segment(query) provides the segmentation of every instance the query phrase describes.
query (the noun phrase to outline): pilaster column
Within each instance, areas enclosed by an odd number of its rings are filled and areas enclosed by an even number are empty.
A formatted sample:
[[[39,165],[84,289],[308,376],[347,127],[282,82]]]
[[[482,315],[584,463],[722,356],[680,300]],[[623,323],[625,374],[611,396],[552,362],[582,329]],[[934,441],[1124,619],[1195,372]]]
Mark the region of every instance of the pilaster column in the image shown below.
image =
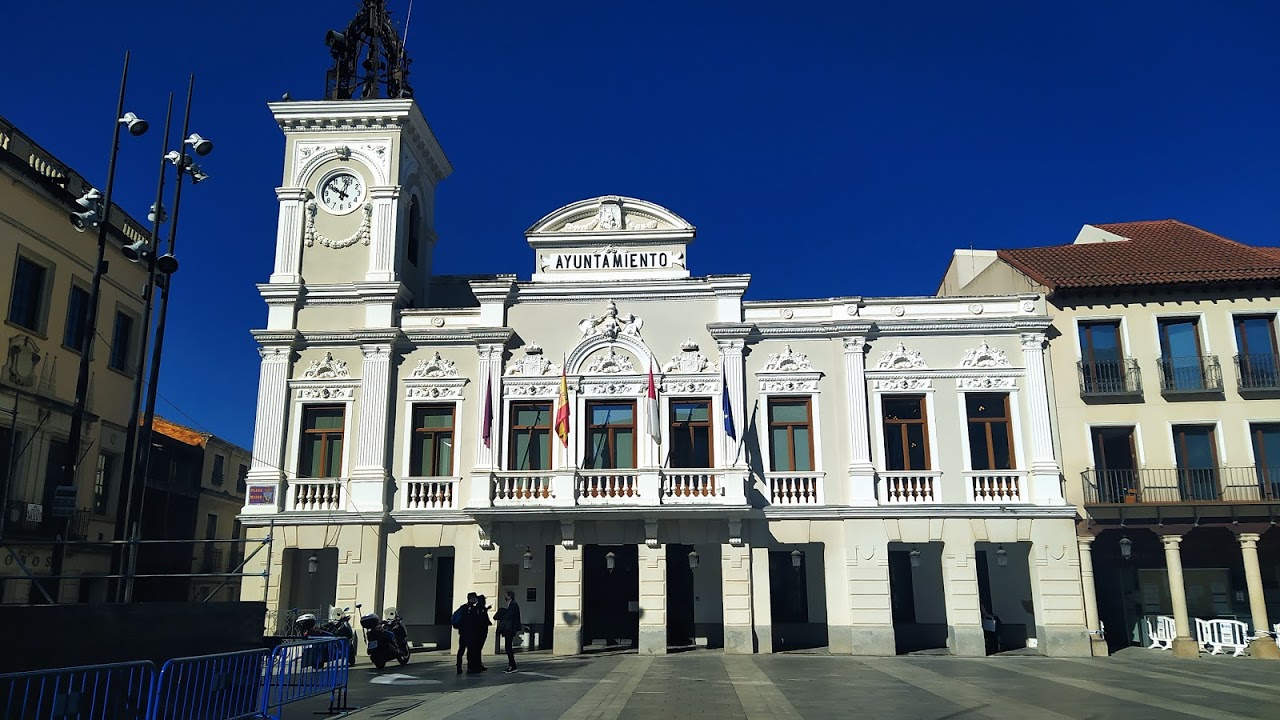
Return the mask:
[[[292,347],[286,345],[259,347],[261,361],[253,446],[252,465],[246,480],[247,487],[264,486],[272,489],[265,492],[274,493],[274,502],[263,504],[245,506],[245,513],[274,513],[280,509],[285,492],[280,485],[285,476],[283,471],[284,459],[285,420],[289,402],[288,377],[291,361]],[[254,497],[254,492],[249,491],[246,502]]]
[[[771,587],[769,567],[769,549],[765,547],[750,547],[751,569],[752,613],[755,631],[755,651],[762,654],[769,654],[773,653],[771,607]]]
[[[1061,491],[1060,470],[1053,451],[1051,421],[1044,360],[1045,335],[1041,333],[1022,333],[1021,338],[1025,367],[1031,437],[1031,475],[1032,499],[1035,503],[1045,505],[1062,505],[1066,502]]]
[[[276,189],[277,198],[280,205],[277,232],[276,252],[274,270],[270,278],[271,283],[299,283],[302,279],[300,273],[301,251],[305,206],[309,192],[304,187],[282,187]]]
[[[1091,536],[1077,536],[1082,589],[1086,622],[1086,627],[1091,634],[1089,635],[1092,654],[1098,658],[1109,655],[1104,637],[1098,633],[1100,626],[1093,566],[1091,554],[1091,546],[1095,538]]]
[[[485,603],[494,607],[489,612],[491,618],[493,612],[501,606],[501,600],[499,580],[500,556],[500,547],[492,542],[487,532],[483,529],[478,540],[480,548],[473,553],[473,591],[485,596]],[[481,649],[484,656],[496,655],[500,649],[495,625],[488,630],[489,635]]]
[[[582,653],[582,628],[583,552],[582,547],[571,542],[565,542],[555,547],[555,589],[553,631],[553,655],[576,655]]]
[[[390,344],[366,344],[360,346],[363,356],[359,404],[359,424],[355,440],[355,458],[347,510],[366,513],[383,511],[385,502],[384,484],[390,474],[387,467],[388,450],[387,435],[390,395],[389,379],[392,348]]]
[[[865,370],[865,356],[867,344],[862,336],[843,338],[845,360],[847,413],[850,431],[850,462],[848,473],[850,483],[848,501],[850,505],[873,506],[877,504],[875,492],[875,470],[871,454]]]
[[[369,200],[373,205],[371,222],[372,226],[369,257],[369,265],[365,280],[388,282],[396,279],[395,266],[397,238],[397,203],[401,190],[400,186],[376,186],[369,189]]]
[[[740,448],[745,432],[743,413],[745,398],[743,356],[744,340],[720,340],[718,343],[723,371],[723,379],[726,384],[736,440],[728,438],[722,418],[719,435],[723,438],[722,459],[721,466],[746,467],[746,459]]]
[[[638,547],[639,583],[638,597],[640,612],[639,625],[638,652],[642,655],[655,655],[666,654],[667,650],[666,552],[664,546],[656,542],[651,544],[642,542]]]
[[[501,417],[501,367],[503,346],[499,344],[484,344],[477,347],[479,361],[478,366],[476,391],[475,434],[476,457],[471,477],[472,485],[468,507],[489,507],[492,501],[491,485],[492,473],[500,468],[501,435],[504,424]],[[487,433],[489,440],[488,446],[484,440]],[[489,413],[485,412],[488,401]]]
[[[958,528],[947,522],[943,529],[942,562],[946,616],[949,627],[949,646],[954,656],[982,657],[986,655],[986,644],[981,622],[980,597],[978,583],[976,549],[968,528]],[[936,543],[931,543],[930,553],[935,552]]]
[[[1181,536],[1166,535],[1161,537],[1164,547],[1170,595],[1174,618],[1176,633],[1172,649],[1174,655],[1180,657],[1198,657],[1198,646],[1191,634],[1180,553]]]
[[[1272,631],[1268,618],[1261,572],[1258,555],[1257,544],[1261,534],[1255,533],[1241,533],[1238,537],[1241,548],[1254,634]],[[1271,659],[1280,659],[1280,648],[1270,636],[1262,636],[1250,642],[1250,652],[1255,657]]]
[[[742,543],[736,544],[721,544],[722,603],[724,630],[724,650],[726,654],[752,654],[754,650],[752,622],[752,577],[751,548]]]

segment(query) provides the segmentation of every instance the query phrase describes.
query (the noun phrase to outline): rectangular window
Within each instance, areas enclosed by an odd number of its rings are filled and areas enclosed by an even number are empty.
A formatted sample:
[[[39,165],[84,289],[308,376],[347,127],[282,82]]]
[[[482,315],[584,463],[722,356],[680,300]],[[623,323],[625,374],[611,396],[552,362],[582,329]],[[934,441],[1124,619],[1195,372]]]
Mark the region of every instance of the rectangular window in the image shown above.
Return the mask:
[[[587,404],[587,444],[583,467],[589,469],[636,468],[635,407],[635,402],[594,401]]]
[[[1259,483],[1265,499],[1280,500],[1280,423],[1252,423],[1250,427],[1250,434],[1254,452],[1254,457]]]
[[[18,255],[15,270],[8,316],[9,322],[37,333],[41,332],[42,319],[49,274],[48,268],[25,256]]]
[[[1124,392],[1126,388],[1124,358],[1120,332],[1120,321],[1081,322],[1078,327],[1081,359],[1083,390],[1088,393],[1111,393]]]
[[[1014,468],[1012,427],[1009,408],[1009,395],[997,393],[969,393],[965,395],[968,423],[969,445],[973,470],[1009,470]]]
[[[303,413],[303,430],[299,457],[298,478],[335,478],[340,476],[342,467],[343,438],[344,430],[344,408],[340,406],[306,406]]]
[[[1174,441],[1180,488],[1184,500],[1220,500],[1219,493],[1217,450],[1215,440],[1214,425],[1174,425],[1173,430]]]
[[[215,453],[211,475],[211,483],[218,486],[222,485],[224,481],[224,476],[225,456]]]
[[[768,412],[770,452],[770,470],[776,472],[812,472],[814,468],[810,398],[769,398],[768,403]]]
[[[242,493],[246,491],[247,485],[247,477],[249,470],[249,466],[242,463],[238,465],[237,487],[237,491]]]
[[[114,468],[114,456],[107,453],[99,453],[97,462],[94,485],[94,500],[93,509],[96,514],[102,515],[108,513],[112,480],[111,476]]]
[[[710,400],[674,400],[670,400],[670,433],[671,441],[669,467],[676,468],[714,468],[711,437]]]
[[[454,405],[450,404],[415,405],[413,413],[413,432],[410,462],[410,475],[416,477],[445,477],[453,475],[454,421]]]
[[[926,400],[924,395],[887,395],[882,397],[883,427],[885,446],[886,469],[891,471],[930,470],[930,463],[927,424]]]
[[[1119,503],[1139,500],[1138,494],[1141,490],[1138,482],[1134,427],[1093,427],[1090,431],[1095,467],[1094,476],[1086,490],[1094,501],[1102,503]]]
[[[1277,361],[1277,340],[1274,320],[1272,316],[1235,316],[1233,320],[1239,356],[1238,358],[1241,388],[1263,388],[1270,389],[1280,386],[1280,365]]]
[[[552,402],[521,402],[512,404],[511,412],[509,469],[518,471],[527,470],[547,470],[551,468],[552,450]]]
[[[217,539],[218,515],[211,513],[207,514],[205,538],[207,540]],[[212,548],[212,545],[207,546]]]
[[[134,317],[123,312],[117,310],[114,326],[109,361],[109,367],[131,375],[130,361],[132,350],[134,330]]]
[[[78,352],[83,352],[89,302],[89,292],[77,284],[72,284],[68,302],[68,309],[64,334],[63,345]]]
[[[1201,358],[1202,354],[1197,320],[1193,318],[1159,319],[1158,324],[1161,352],[1161,363],[1163,388],[1174,390],[1196,390],[1205,389],[1206,381]]]

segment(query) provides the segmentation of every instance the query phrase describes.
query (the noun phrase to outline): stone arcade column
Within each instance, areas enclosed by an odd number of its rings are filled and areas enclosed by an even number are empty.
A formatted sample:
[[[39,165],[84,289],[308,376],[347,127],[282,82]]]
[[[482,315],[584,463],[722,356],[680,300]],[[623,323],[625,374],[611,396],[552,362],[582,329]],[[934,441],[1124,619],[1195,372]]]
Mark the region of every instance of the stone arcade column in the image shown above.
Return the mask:
[[[667,648],[666,551],[664,546],[656,542],[646,543],[638,545],[639,592],[638,596],[640,612],[639,624],[638,651],[640,655],[655,655],[666,654]]]
[[[1105,638],[1098,633],[1100,626],[1095,585],[1093,564],[1091,554],[1091,546],[1095,538],[1091,536],[1077,536],[1078,548],[1080,563],[1080,572],[1087,630],[1092,634],[1089,635],[1092,655],[1096,657],[1104,657],[1109,655]]]
[[[724,632],[724,650],[726,654],[752,654],[754,650],[752,631],[752,550],[738,539],[738,544],[721,544],[722,600]]]
[[[369,255],[369,267],[365,277],[366,281],[379,282],[391,282],[396,280],[395,268],[397,211],[397,203],[401,190],[400,186],[374,186],[369,188],[369,201],[373,204],[371,222],[371,243]]]
[[[484,595],[486,604],[493,607],[489,612],[490,618],[501,605],[499,578],[500,564],[500,547],[493,543],[488,526],[481,526],[479,530],[478,549],[472,556],[472,590],[480,595]],[[489,634],[482,648],[482,658],[487,658],[499,652],[499,642],[497,636],[495,623],[489,630]]]
[[[360,392],[359,426],[356,439],[356,455],[347,510],[365,514],[380,513],[385,509],[385,489],[388,476],[387,460],[388,456],[387,434],[390,396],[390,371],[392,347],[389,343],[361,344],[363,357]]]
[[[477,347],[479,359],[477,375],[474,440],[476,448],[476,458],[471,475],[471,488],[467,507],[489,507],[491,503],[491,483],[492,473],[499,468],[498,458],[501,445],[500,435],[503,424],[500,417],[501,399],[501,363],[503,346],[499,344],[484,344]],[[483,439],[486,433],[485,410],[486,395],[490,403],[489,446],[485,445]]]
[[[1173,642],[1172,651],[1176,657],[1198,657],[1198,646],[1191,633],[1180,553],[1181,536],[1173,535],[1165,535],[1161,537],[1164,547],[1170,594],[1176,630],[1176,637]]]
[[[582,652],[583,575],[584,569],[583,548],[570,540],[555,546],[555,588],[553,628],[553,655],[576,655]]]
[[[1241,533],[1238,537],[1241,548],[1254,634],[1272,631],[1268,619],[1257,546],[1260,537],[1259,533]],[[1280,659],[1280,648],[1270,636],[1261,636],[1250,643],[1250,652],[1253,657],[1271,659]]]
[[[943,528],[943,548],[942,567],[950,649],[955,656],[986,656],[986,643],[982,628],[977,573],[977,560],[973,537],[968,526],[962,527],[947,521]]]
[[[752,612],[755,630],[755,649],[757,653],[768,654],[773,653],[771,609],[771,587],[769,567],[769,549],[765,547],[750,547],[751,569]]]
[[[308,190],[304,187],[283,187],[275,189],[280,204],[274,270],[270,278],[270,283],[299,283],[303,280],[300,273],[301,247]]]
[[[865,358],[867,343],[862,336],[843,338],[843,344],[845,357],[847,413],[849,417],[851,458],[848,470],[849,482],[849,505],[873,506],[877,504],[875,492],[875,469],[871,453],[865,370]]]
[[[1059,476],[1061,471],[1054,457],[1050,411],[1045,372],[1044,355],[1045,334],[1041,333],[1022,333],[1021,338],[1025,369],[1031,432],[1031,474],[1030,483],[1031,501],[1043,505],[1065,505]]]
[[[292,350],[290,345],[260,347],[261,362],[254,435],[252,465],[246,480],[246,486],[266,486],[274,489],[275,501],[267,505],[246,505],[245,513],[262,512],[273,513],[281,509],[286,492],[280,485],[285,476],[283,469],[284,462],[285,420],[289,402],[288,379]]]

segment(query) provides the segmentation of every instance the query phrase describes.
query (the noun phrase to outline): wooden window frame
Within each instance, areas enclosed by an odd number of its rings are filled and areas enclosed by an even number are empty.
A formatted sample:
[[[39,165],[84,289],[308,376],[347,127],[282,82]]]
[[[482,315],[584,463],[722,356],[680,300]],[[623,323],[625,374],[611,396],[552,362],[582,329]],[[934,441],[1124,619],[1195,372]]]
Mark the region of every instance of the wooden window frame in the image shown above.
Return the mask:
[[[1261,314],[1241,314],[1233,315],[1232,322],[1237,341],[1237,350],[1241,357],[1247,357],[1251,355],[1275,355],[1280,354],[1279,346],[1277,340],[1276,319],[1274,315]],[[1262,320],[1266,322],[1270,336],[1270,346],[1263,352],[1254,352],[1248,347],[1247,334],[1241,332],[1242,323],[1249,320]]]
[[[409,476],[414,477],[452,477],[456,463],[457,407],[455,403],[419,403],[412,406],[411,417],[412,427],[411,432]],[[422,460],[419,450],[420,445],[419,440],[425,435],[432,446],[432,457],[439,461],[441,443],[447,438],[453,444],[450,453],[449,472],[443,475],[421,474],[419,470],[432,468],[421,468]],[[448,409],[450,421],[448,431],[441,428],[424,428],[422,419],[428,409]]]
[[[1157,317],[1157,338],[1159,343],[1162,358],[1169,359],[1176,357],[1168,353],[1169,345],[1167,331],[1170,325],[1190,323],[1192,327],[1196,345],[1196,357],[1204,357],[1203,342],[1200,331],[1200,318],[1196,316]]]
[[[1081,360],[1091,366],[1098,362],[1094,352],[1095,344],[1093,340],[1093,333],[1099,328],[1106,326],[1112,329],[1116,342],[1116,346],[1120,356],[1118,361],[1123,365],[1125,357],[1125,350],[1121,328],[1122,324],[1120,320],[1112,319],[1099,319],[1097,320],[1083,320],[1078,322],[1077,329],[1078,340],[1080,344]],[[1088,338],[1087,343],[1083,342],[1084,338],[1079,336],[1083,333]]]
[[[689,466],[689,469],[698,468],[715,468],[715,440],[712,401],[708,398],[668,398],[669,426],[672,455],[674,456],[675,438],[678,431],[687,431],[689,435],[689,443],[691,448],[695,445],[693,441],[695,429],[705,428],[707,435],[707,454],[708,464],[697,466]],[[706,421],[692,420],[677,424],[675,405],[681,404],[696,404],[705,406],[707,413]],[[675,468],[680,466],[674,465],[674,457],[670,467]]]
[[[318,465],[321,469],[329,464],[328,450],[330,445],[328,436],[337,435],[342,443],[341,454],[346,452],[345,434],[347,406],[343,405],[310,404],[302,406],[302,416],[301,421],[302,429],[299,440],[297,471],[297,477],[301,479],[332,479],[341,477],[343,461],[342,457],[337,458],[337,470],[339,474],[330,478],[326,476],[318,477],[303,473],[303,464],[308,461],[305,451],[305,440],[310,435],[321,436],[319,441],[322,449]],[[313,412],[335,410],[340,413],[341,422],[338,429],[321,429],[308,427],[308,420]]]
[[[592,437],[593,431],[604,430],[610,458],[616,459],[618,455],[616,438],[617,430],[627,429],[631,431],[631,456],[638,466],[637,445],[637,403],[633,400],[606,400],[595,399],[587,401],[585,407],[584,438],[585,442],[583,464],[584,469],[601,470],[626,469],[634,469],[634,467],[596,467]],[[608,406],[631,407],[631,425],[595,425],[592,421],[595,407]]]
[[[553,456],[554,420],[555,403],[549,400],[524,401],[512,402],[509,407],[509,414],[510,422],[508,430],[508,470],[519,471],[516,455],[518,444],[516,440],[517,434],[521,432],[531,432],[540,429],[547,430],[546,451],[547,467],[534,469],[539,471],[551,469]],[[516,422],[519,410],[534,407],[546,407],[545,424],[531,425],[521,425]]]
[[[816,440],[813,419],[813,397],[807,396],[771,396],[767,398],[766,409],[770,455],[769,460],[770,471],[790,473],[803,472],[816,472],[815,453]],[[771,411],[775,403],[803,403],[806,411],[806,419],[803,425],[809,432],[808,455],[808,465],[811,470],[805,471],[796,470],[794,429],[803,426],[799,423],[785,422],[774,422]],[[788,469],[777,469],[778,448],[773,440],[775,428],[786,428]]]
[[[888,454],[888,438],[891,431],[895,431],[901,436],[903,451],[903,469],[895,472],[932,472],[932,464],[927,395],[921,394],[881,394],[881,411],[882,431],[885,437],[885,465],[887,469],[890,464]],[[908,398],[917,399],[920,409],[920,420],[897,420],[889,418],[885,412],[884,403],[889,400],[900,400]],[[908,429],[910,425],[920,425],[922,429],[924,464],[923,468],[910,468],[909,438]]]
[[[1186,429],[1193,428],[1199,429],[1208,428],[1208,438],[1213,460],[1212,468],[1189,468],[1177,467],[1178,471],[1217,469],[1220,465],[1219,451],[1217,441],[1217,428],[1216,424],[1198,423],[1183,423],[1171,425],[1171,433],[1173,437],[1175,464],[1180,450],[1183,457],[1187,457],[1186,440]]]
[[[112,327],[110,351],[108,355],[108,368],[131,376],[134,370],[132,366],[136,333],[139,322],[135,316],[125,310],[117,309]],[[119,347],[119,340],[118,336],[122,318],[128,320],[129,324],[128,332],[123,348]],[[117,360],[122,364],[117,366]]]
[[[1014,442],[1013,424],[1010,401],[1010,393],[965,393],[965,408],[967,427],[971,427],[976,424],[985,425],[987,460],[988,469],[984,471],[999,472],[1006,470],[997,468],[994,455],[993,431],[992,425],[997,422],[1004,422],[1005,432],[1009,456],[1009,466],[1008,471],[1016,470],[1018,466]],[[979,397],[1003,397],[1003,416],[997,417],[975,418],[970,416],[968,406],[970,398]],[[975,449],[972,444],[971,436],[968,436],[971,469],[975,469],[974,455]]]
[[[6,308],[5,321],[10,325],[36,334],[47,339],[46,333],[50,301],[50,293],[54,278],[55,265],[20,248],[15,257],[9,293],[9,301]],[[13,318],[19,269],[23,260],[44,272],[39,287],[35,288],[33,325],[29,326],[21,323]]]

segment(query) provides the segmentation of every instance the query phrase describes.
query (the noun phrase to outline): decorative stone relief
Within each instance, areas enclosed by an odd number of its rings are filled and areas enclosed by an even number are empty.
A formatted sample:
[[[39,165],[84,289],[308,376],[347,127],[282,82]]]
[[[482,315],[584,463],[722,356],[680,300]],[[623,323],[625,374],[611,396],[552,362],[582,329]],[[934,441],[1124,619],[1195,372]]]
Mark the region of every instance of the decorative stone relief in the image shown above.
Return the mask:
[[[432,358],[421,360],[408,377],[412,379],[427,378],[435,378],[458,377],[456,363],[442,357],[437,350]]]
[[[589,397],[613,396],[622,397],[633,397],[640,396],[647,388],[647,384],[636,382],[621,382],[593,381],[588,380],[583,382],[579,392],[583,395]]]
[[[1021,302],[1021,309],[1025,312],[1033,312],[1035,308],[1035,303],[1029,300]]]
[[[919,351],[908,351],[903,344],[899,343],[895,349],[886,351],[876,365],[874,369],[883,370],[922,369],[928,367]]]
[[[503,394],[510,397],[555,397],[558,393],[558,386],[551,384],[511,383],[503,382]]]
[[[373,206],[371,202],[366,202],[362,207],[362,213],[363,217],[361,223],[354,233],[346,238],[336,240],[326,237],[316,229],[315,220],[318,210],[317,202],[313,199],[306,202],[306,218],[304,234],[304,241],[306,246],[311,247],[317,242],[321,245],[335,249],[342,249],[353,245],[359,242],[367,246],[371,241],[371,221]]]
[[[892,307],[892,312],[894,316],[898,317],[902,317],[905,313],[905,307],[901,305],[896,305]]]
[[[762,372],[793,372],[812,371],[813,367],[806,354],[793,352],[789,345],[784,345],[784,352],[771,354]]]
[[[644,521],[645,527],[645,543],[648,548],[653,549],[658,549],[661,545],[658,536],[658,528],[659,524],[657,520],[647,519]]]
[[[742,547],[744,544],[742,534],[742,521],[739,519],[731,519],[727,521],[728,527],[728,540],[731,546],[738,547]]]
[[[505,371],[506,376],[544,376],[558,371],[557,367],[544,356],[542,348],[536,344],[529,344],[525,350],[525,355],[518,359],[512,361]]]
[[[600,374],[615,374],[635,372],[634,365],[628,356],[617,354],[611,346],[607,353],[596,357],[587,368],[587,373]]]
[[[664,365],[662,369],[664,373],[699,373],[713,371],[714,367],[710,360],[699,352],[699,346],[688,338],[681,346],[681,352],[673,356],[671,360]]]
[[[462,385],[433,385],[406,387],[406,399],[454,399],[462,397]]]
[[[967,350],[960,364],[961,368],[999,368],[1010,367],[1010,363],[1004,350],[990,348],[984,338],[978,348]]]
[[[22,387],[29,387],[35,384],[37,377],[35,370],[42,357],[39,348],[31,338],[25,335],[18,335],[10,339],[6,357],[5,374],[9,381],[15,385]]]
[[[322,386],[315,386],[313,387],[303,387],[298,389],[297,394],[298,398],[303,399],[348,400],[354,399],[354,387]]]
[[[677,381],[665,381],[661,383],[661,392],[675,394],[710,394],[720,392],[719,382],[707,380],[705,381]]]
[[[932,389],[932,380],[927,378],[887,378],[875,380],[873,387],[875,390],[882,391],[923,390],[927,390]]]
[[[331,352],[326,352],[323,360],[313,360],[303,374],[303,378],[312,379],[345,378],[350,377],[346,362],[334,358]]]
[[[620,315],[614,301],[608,300],[604,317],[598,317],[592,314],[577,324],[584,338],[599,335],[603,336],[610,340],[614,340],[621,334],[633,336],[638,338],[644,321],[633,314]]]
[[[784,319],[791,320],[794,316],[794,311],[790,308],[784,308],[780,310],[780,316]]]
[[[775,379],[761,380],[760,385],[760,392],[765,393],[803,392],[810,393],[817,392],[818,379]]]
[[[980,303],[973,303],[969,305],[969,310],[972,314],[977,315],[981,315],[984,311],[984,306]]]
[[[1016,385],[1015,377],[1005,376],[984,376],[982,377],[969,377],[957,379],[957,388],[963,390],[1015,389]]]
[[[658,228],[658,220],[636,213],[624,213],[618,197],[602,198],[595,215],[582,220],[566,222],[559,231],[564,232],[590,232],[632,230],[653,230]]]

